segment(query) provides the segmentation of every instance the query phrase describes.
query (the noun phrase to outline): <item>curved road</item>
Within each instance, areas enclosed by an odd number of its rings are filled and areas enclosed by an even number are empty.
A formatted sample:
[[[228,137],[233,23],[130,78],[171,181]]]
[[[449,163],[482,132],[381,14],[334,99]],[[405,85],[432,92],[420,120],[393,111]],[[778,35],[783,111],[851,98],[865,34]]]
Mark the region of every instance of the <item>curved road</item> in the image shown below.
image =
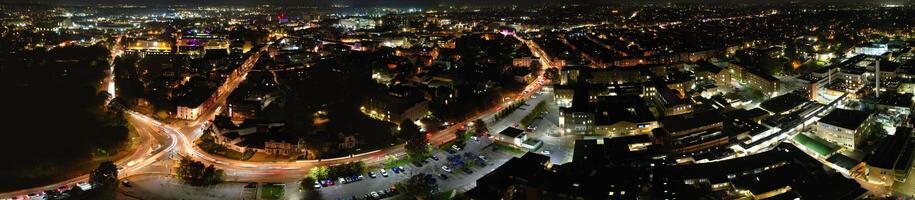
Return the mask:
[[[222,106],[211,106],[201,108],[201,114],[196,120],[180,122],[173,124],[165,124],[144,115],[133,112],[128,112],[130,122],[141,135],[141,144],[132,155],[115,163],[122,168],[118,176],[123,177],[145,173],[169,173],[175,162],[176,155],[186,155],[208,164],[212,164],[225,171],[227,180],[244,181],[260,181],[267,182],[296,180],[307,174],[309,169],[316,166],[326,166],[358,161],[363,161],[369,164],[380,162],[388,155],[404,155],[404,149],[402,144],[383,149],[350,156],[330,159],[296,161],[292,162],[252,162],[235,160],[209,155],[198,148],[192,143],[201,135],[209,120],[214,118],[217,113],[221,110]],[[224,105],[227,97],[245,78],[259,58],[270,46],[266,45],[248,58],[239,68],[241,71],[239,76],[230,77],[212,98],[213,105]],[[484,116],[493,114],[503,109],[505,105],[500,105],[489,109],[466,120],[434,133],[430,140],[431,145],[441,145],[455,138],[454,133],[460,127]],[[72,186],[79,182],[88,181],[88,174],[72,179],[51,185],[3,193],[0,193],[0,197],[9,197],[52,189],[64,184]],[[522,100],[529,97],[543,86],[547,81],[541,71],[536,79],[525,88],[523,92],[508,99],[507,103]],[[534,55],[546,55],[534,43],[519,37],[515,37],[529,46]],[[540,61],[541,66],[549,67],[547,60],[541,57]]]

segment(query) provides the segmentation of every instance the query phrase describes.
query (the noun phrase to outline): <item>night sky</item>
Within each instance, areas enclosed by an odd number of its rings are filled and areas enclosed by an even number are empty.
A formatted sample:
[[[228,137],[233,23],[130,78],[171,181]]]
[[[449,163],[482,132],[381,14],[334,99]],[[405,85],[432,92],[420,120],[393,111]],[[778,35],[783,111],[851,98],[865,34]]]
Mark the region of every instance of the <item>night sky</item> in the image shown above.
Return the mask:
[[[186,5],[221,5],[219,4],[243,5],[282,4],[290,5],[297,4],[308,4],[312,5],[317,4],[323,5],[334,4],[346,4],[356,6],[415,6],[419,7],[430,6],[434,6],[439,4],[460,5],[495,4],[506,4],[525,5],[549,3],[559,4],[586,3],[621,3],[644,2],[697,2],[697,0],[499,0],[391,0],[296,0],[292,1],[288,0],[0,0],[0,3],[32,3],[55,4],[120,4],[167,5],[181,4]],[[768,3],[773,2],[862,2],[851,0],[698,0],[702,2],[719,3],[748,2],[764,2]],[[915,0],[882,0],[880,1],[867,1],[874,2],[911,3]]]

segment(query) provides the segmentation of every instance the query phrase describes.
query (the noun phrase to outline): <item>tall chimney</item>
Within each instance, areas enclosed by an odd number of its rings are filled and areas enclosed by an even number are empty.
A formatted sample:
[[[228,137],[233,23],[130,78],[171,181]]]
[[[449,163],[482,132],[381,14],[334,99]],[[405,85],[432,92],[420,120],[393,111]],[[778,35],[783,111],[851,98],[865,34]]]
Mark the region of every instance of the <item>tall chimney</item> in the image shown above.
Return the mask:
[[[882,58],[878,57],[876,63],[877,61],[876,68],[876,84],[875,88],[876,92],[876,97],[879,98],[880,90],[880,67],[881,59]]]

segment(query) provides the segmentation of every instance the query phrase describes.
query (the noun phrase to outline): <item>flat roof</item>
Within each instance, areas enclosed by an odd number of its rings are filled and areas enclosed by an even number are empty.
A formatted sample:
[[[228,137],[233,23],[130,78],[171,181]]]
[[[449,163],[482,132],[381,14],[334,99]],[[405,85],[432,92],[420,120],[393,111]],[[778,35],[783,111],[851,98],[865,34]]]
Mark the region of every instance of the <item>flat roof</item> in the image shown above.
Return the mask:
[[[850,170],[862,162],[859,161],[851,158],[842,154],[835,154],[826,159],[828,160],[827,161],[843,168],[847,170]]]
[[[901,164],[900,167],[907,167],[912,153],[912,133],[913,129],[905,127],[898,127],[895,134],[891,136],[872,153],[865,158],[865,162],[869,165],[886,169],[892,169],[896,167],[896,165]]]
[[[803,104],[808,101],[806,97],[796,92],[792,92],[766,100],[760,104],[761,108],[774,113],[782,113],[793,109]]]
[[[822,156],[825,156],[836,151],[837,149],[829,147],[829,146],[819,141],[804,134],[798,134],[792,139],[796,142],[802,145],[806,148],[811,150]]]
[[[523,130],[512,127],[507,127],[507,128],[499,132],[499,134],[511,137],[517,137],[525,132]]]
[[[722,114],[717,110],[709,110],[709,111],[690,113],[678,115],[668,116],[661,119],[661,123],[665,129],[666,129],[670,132],[675,132],[687,130],[712,124],[719,123],[724,121]]]
[[[852,130],[856,129],[862,125],[870,116],[870,114],[862,111],[841,109],[837,108],[818,121],[820,122]]]

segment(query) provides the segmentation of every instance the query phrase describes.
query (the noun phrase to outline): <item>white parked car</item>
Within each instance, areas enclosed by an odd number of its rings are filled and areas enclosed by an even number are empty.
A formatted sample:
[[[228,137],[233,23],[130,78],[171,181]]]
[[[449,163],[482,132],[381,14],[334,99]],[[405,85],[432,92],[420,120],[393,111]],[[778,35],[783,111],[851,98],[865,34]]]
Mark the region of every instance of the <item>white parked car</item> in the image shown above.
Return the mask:
[[[445,171],[450,173],[454,171],[453,170],[447,166],[442,166],[442,169]]]

